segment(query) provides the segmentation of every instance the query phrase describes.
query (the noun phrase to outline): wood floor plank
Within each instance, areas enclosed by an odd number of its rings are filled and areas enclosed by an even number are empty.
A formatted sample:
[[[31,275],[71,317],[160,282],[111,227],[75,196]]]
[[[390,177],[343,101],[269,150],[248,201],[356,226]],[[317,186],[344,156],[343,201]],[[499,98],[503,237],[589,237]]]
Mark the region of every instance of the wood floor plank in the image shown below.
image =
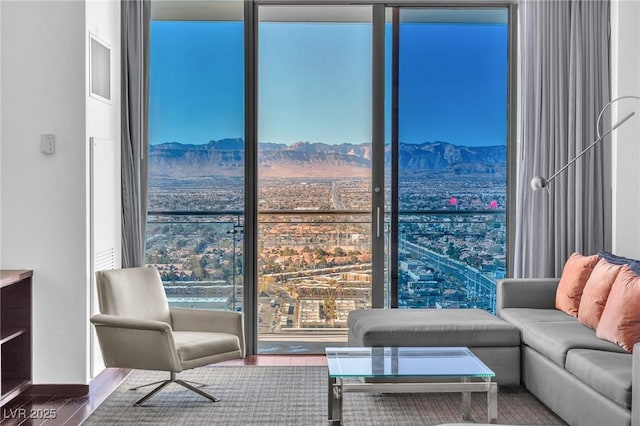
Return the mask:
[[[31,400],[35,397],[33,396],[22,394],[13,400],[8,404],[2,408],[2,420],[0,423],[1,426],[17,426],[24,422],[27,417],[26,411]]]
[[[35,396],[25,396],[24,400],[16,402],[16,406],[12,404],[6,407],[3,407],[3,418],[2,425],[9,425],[13,426],[24,425],[32,425],[36,424],[35,416],[44,416],[45,409],[48,413],[60,406],[54,401],[54,397],[43,395],[37,395]]]
[[[67,423],[70,417],[88,403],[89,399],[88,397],[83,398],[68,398],[65,403],[65,404],[60,407],[56,413],[56,418],[48,419],[42,423],[42,425],[51,426],[61,426]]]
[[[58,397],[38,395],[30,402],[29,417],[33,426],[40,426],[46,421],[57,417],[59,410],[66,404],[69,399],[68,397]]]

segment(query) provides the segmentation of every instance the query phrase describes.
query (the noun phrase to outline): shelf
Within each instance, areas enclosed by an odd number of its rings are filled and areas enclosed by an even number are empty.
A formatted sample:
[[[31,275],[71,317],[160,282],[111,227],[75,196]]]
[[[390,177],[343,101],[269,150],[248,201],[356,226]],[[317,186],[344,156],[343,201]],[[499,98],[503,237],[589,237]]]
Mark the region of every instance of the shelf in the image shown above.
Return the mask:
[[[32,271],[26,270],[0,270],[0,408],[31,387],[32,375]]]
[[[0,288],[19,282],[27,278],[32,277],[32,270],[0,270]]]
[[[0,406],[4,405],[17,396],[28,389],[32,382],[28,380],[12,379],[2,380],[2,393],[0,396]]]
[[[8,342],[26,333],[28,331],[25,329],[21,329],[7,336],[0,339],[0,345]]]

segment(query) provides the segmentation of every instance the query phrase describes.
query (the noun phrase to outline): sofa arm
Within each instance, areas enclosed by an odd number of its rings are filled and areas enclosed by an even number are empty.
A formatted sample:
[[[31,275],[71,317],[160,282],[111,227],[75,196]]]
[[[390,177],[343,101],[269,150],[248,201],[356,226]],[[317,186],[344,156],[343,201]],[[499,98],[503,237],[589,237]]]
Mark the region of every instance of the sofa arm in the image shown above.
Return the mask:
[[[90,322],[94,324],[104,361],[106,367],[110,367],[181,372],[182,368],[180,360],[175,347],[175,343],[170,325],[165,322],[141,319],[121,317],[103,314],[91,316]]]
[[[244,319],[242,313],[230,311],[223,311],[200,309],[178,308],[171,307],[170,310],[173,330],[178,331],[192,331],[215,332],[227,333],[236,335],[239,339],[243,358],[245,353]]]
[[[559,278],[537,278],[535,279],[505,279],[497,281],[496,298],[496,314],[499,314],[500,310],[507,308],[524,308],[555,309],[555,298],[557,287],[559,282]]]
[[[632,371],[632,395],[631,418],[631,426],[640,426],[640,343],[636,343],[633,348]]]

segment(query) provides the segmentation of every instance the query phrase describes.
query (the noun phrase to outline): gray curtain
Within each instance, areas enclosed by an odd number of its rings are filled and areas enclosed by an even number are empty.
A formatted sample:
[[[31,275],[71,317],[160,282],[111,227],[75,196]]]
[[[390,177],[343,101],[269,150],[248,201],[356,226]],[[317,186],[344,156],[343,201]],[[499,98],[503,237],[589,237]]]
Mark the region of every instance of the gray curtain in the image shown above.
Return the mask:
[[[121,2],[122,40],[122,146],[121,153],[122,173],[122,267],[142,266],[144,262],[147,200],[147,154],[148,148],[147,139],[148,117],[148,58],[150,11],[150,0],[130,0]]]
[[[520,4],[521,100],[521,126],[517,187],[516,234],[514,264],[514,277],[547,277],[560,276],[565,261],[573,251],[591,254],[603,249],[605,244],[605,203],[608,178],[605,174],[605,154],[603,143],[599,144],[550,184],[548,190],[532,191],[529,182],[535,176],[549,177],[579,153],[596,138],[596,119],[600,110],[609,100],[609,0],[522,0]]]

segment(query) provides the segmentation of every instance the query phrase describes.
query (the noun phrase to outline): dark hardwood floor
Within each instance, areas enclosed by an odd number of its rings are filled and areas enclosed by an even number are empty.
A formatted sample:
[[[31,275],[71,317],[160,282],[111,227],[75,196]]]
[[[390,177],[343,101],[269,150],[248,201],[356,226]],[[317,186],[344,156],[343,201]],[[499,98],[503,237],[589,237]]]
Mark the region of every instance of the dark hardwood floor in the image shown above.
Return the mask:
[[[47,395],[33,395],[25,394],[21,395],[2,408],[2,414],[0,418],[0,426],[35,425],[44,425],[51,426],[64,425],[73,426],[78,425],[92,413],[124,379],[129,372],[128,370],[108,369],[99,375],[90,385],[90,392],[88,397],[71,397]],[[293,365],[326,366],[326,359],[324,355],[253,355],[240,360],[227,361],[207,368],[226,365],[252,365],[256,366]]]

